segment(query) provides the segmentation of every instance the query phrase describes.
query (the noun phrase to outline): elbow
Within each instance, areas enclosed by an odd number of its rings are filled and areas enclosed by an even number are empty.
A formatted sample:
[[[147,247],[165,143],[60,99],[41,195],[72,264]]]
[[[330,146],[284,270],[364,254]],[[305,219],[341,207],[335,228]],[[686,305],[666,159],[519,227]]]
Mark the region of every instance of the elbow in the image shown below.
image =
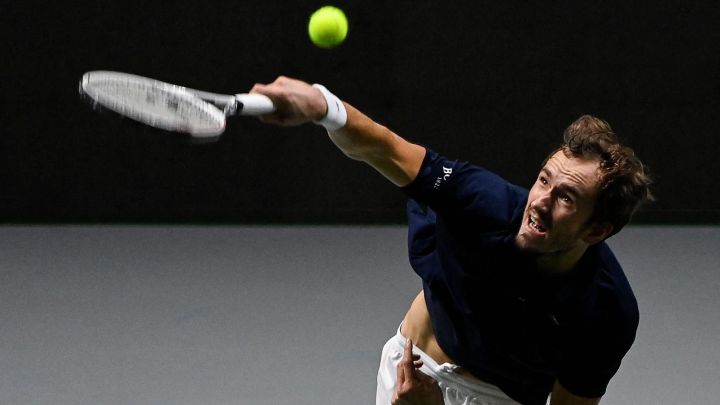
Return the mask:
[[[357,150],[343,150],[344,155],[350,159],[357,161],[366,162],[367,158],[361,151]]]
[[[396,135],[387,128],[379,124],[372,122],[373,127],[361,128],[361,130],[349,131],[328,132],[332,140],[345,156],[353,160],[368,163],[375,160],[379,157],[386,157],[391,153],[396,143]]]

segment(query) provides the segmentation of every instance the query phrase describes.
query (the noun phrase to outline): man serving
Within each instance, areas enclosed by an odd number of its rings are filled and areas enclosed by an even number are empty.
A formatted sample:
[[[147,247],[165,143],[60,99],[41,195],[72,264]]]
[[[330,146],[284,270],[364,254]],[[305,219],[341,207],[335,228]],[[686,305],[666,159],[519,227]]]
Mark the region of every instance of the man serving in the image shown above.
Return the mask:
[[[251,91],[271,97],[278,110],[260,119],[281,125],[297,125],[312,121],[324,126],[335,145],[350,158],[365,162],[408,194],[409,261],[424,286],[410,306],[396,335],[384,345],[378,376],[376,404],[545,404],[549,396],[551,405],[597,404],[634,340],[638,322],[637,304],[624,272],[604,240],[621,230],[641,203],[652,198],[646,171],[631,149],[622,145],[607,123],[592,116],[582,116],[565,130],[563,145],[548,155],[529,192],[480,167],[446,158],[436,152],[407,141],[339,99],[322,86],[282,77],[268,85],[256,84]]]

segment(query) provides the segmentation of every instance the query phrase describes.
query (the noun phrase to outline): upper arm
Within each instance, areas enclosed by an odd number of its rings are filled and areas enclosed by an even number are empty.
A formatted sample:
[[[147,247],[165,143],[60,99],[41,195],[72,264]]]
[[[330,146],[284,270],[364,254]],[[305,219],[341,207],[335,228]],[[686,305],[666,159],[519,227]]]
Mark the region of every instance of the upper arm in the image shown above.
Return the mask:
[[[336,131],[329,132],[330,139],[350,158],[366,162],[381,174],[396,185],[405,186],[414,180],[419,171],[425,156],[425,148],[407,141],[384,126],[375,122],[347,103],[345,103],[348,115],[348,120],[346,126]]]
[[[364,161],[397,186],[403,187],[411,183],[417,175],[424,159],[426,151],[424,147],[410,142],[395,134],[388,130],[387,148],[380,153],[374,154],[370,152]]]
[[[595,405],[599,404],[601,397],[593,398],[583,397],[575,395],[562,386],[557,380],[554,385],[551,397],[550,405]]]

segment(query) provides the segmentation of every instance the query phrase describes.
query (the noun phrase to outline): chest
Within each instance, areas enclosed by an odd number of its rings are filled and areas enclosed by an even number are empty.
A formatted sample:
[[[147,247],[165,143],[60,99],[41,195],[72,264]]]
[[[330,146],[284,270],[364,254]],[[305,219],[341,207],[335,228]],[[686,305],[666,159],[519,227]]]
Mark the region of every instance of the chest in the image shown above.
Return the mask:
[[[512,251],[497,238],[482,245],[475,245],[475,250],[459,249],[457,244],[444,252],[441,246],[438,253],[442,256],[446,252],[447,258],[440,258],[444,263],[441,284],[451,298],[456,317],[474,326],[467,329],[471,341],[483,342],[483,346],[503,355],[508,360],[525,369],[531,369],[543,373],[554,373],[568,349],[577,343],[575,337],[582,323],[583,315],[589,308],[589,301],[580,298],[578,293],[582,288],[564,280],[550,280],[532,275],[534,265],[526,258],[514,256]]]

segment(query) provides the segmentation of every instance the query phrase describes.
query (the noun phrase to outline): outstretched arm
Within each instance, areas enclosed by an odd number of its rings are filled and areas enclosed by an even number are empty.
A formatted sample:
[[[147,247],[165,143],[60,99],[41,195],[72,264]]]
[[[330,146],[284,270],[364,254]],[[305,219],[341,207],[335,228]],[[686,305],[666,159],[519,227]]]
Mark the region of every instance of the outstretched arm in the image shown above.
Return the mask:
[[[344,103],[347,114],[347,122],[342,128],[328,131],[330,138],[339,149],[350,158],[367,163],[396,185],[404,186],[413,181],[419,170],[425,155],[425,148],[407,141],[385,127],[377,123],[349,104]],[[260,117],[262,121],[285,126],[293,126],[312,121],[319,121],[327,114],[328,108],[325,98],[320,90],[304,82],[280,76],[272,84],[256,84],[251,91],[266,95],[272,99],[278,109],[275,113]]]

